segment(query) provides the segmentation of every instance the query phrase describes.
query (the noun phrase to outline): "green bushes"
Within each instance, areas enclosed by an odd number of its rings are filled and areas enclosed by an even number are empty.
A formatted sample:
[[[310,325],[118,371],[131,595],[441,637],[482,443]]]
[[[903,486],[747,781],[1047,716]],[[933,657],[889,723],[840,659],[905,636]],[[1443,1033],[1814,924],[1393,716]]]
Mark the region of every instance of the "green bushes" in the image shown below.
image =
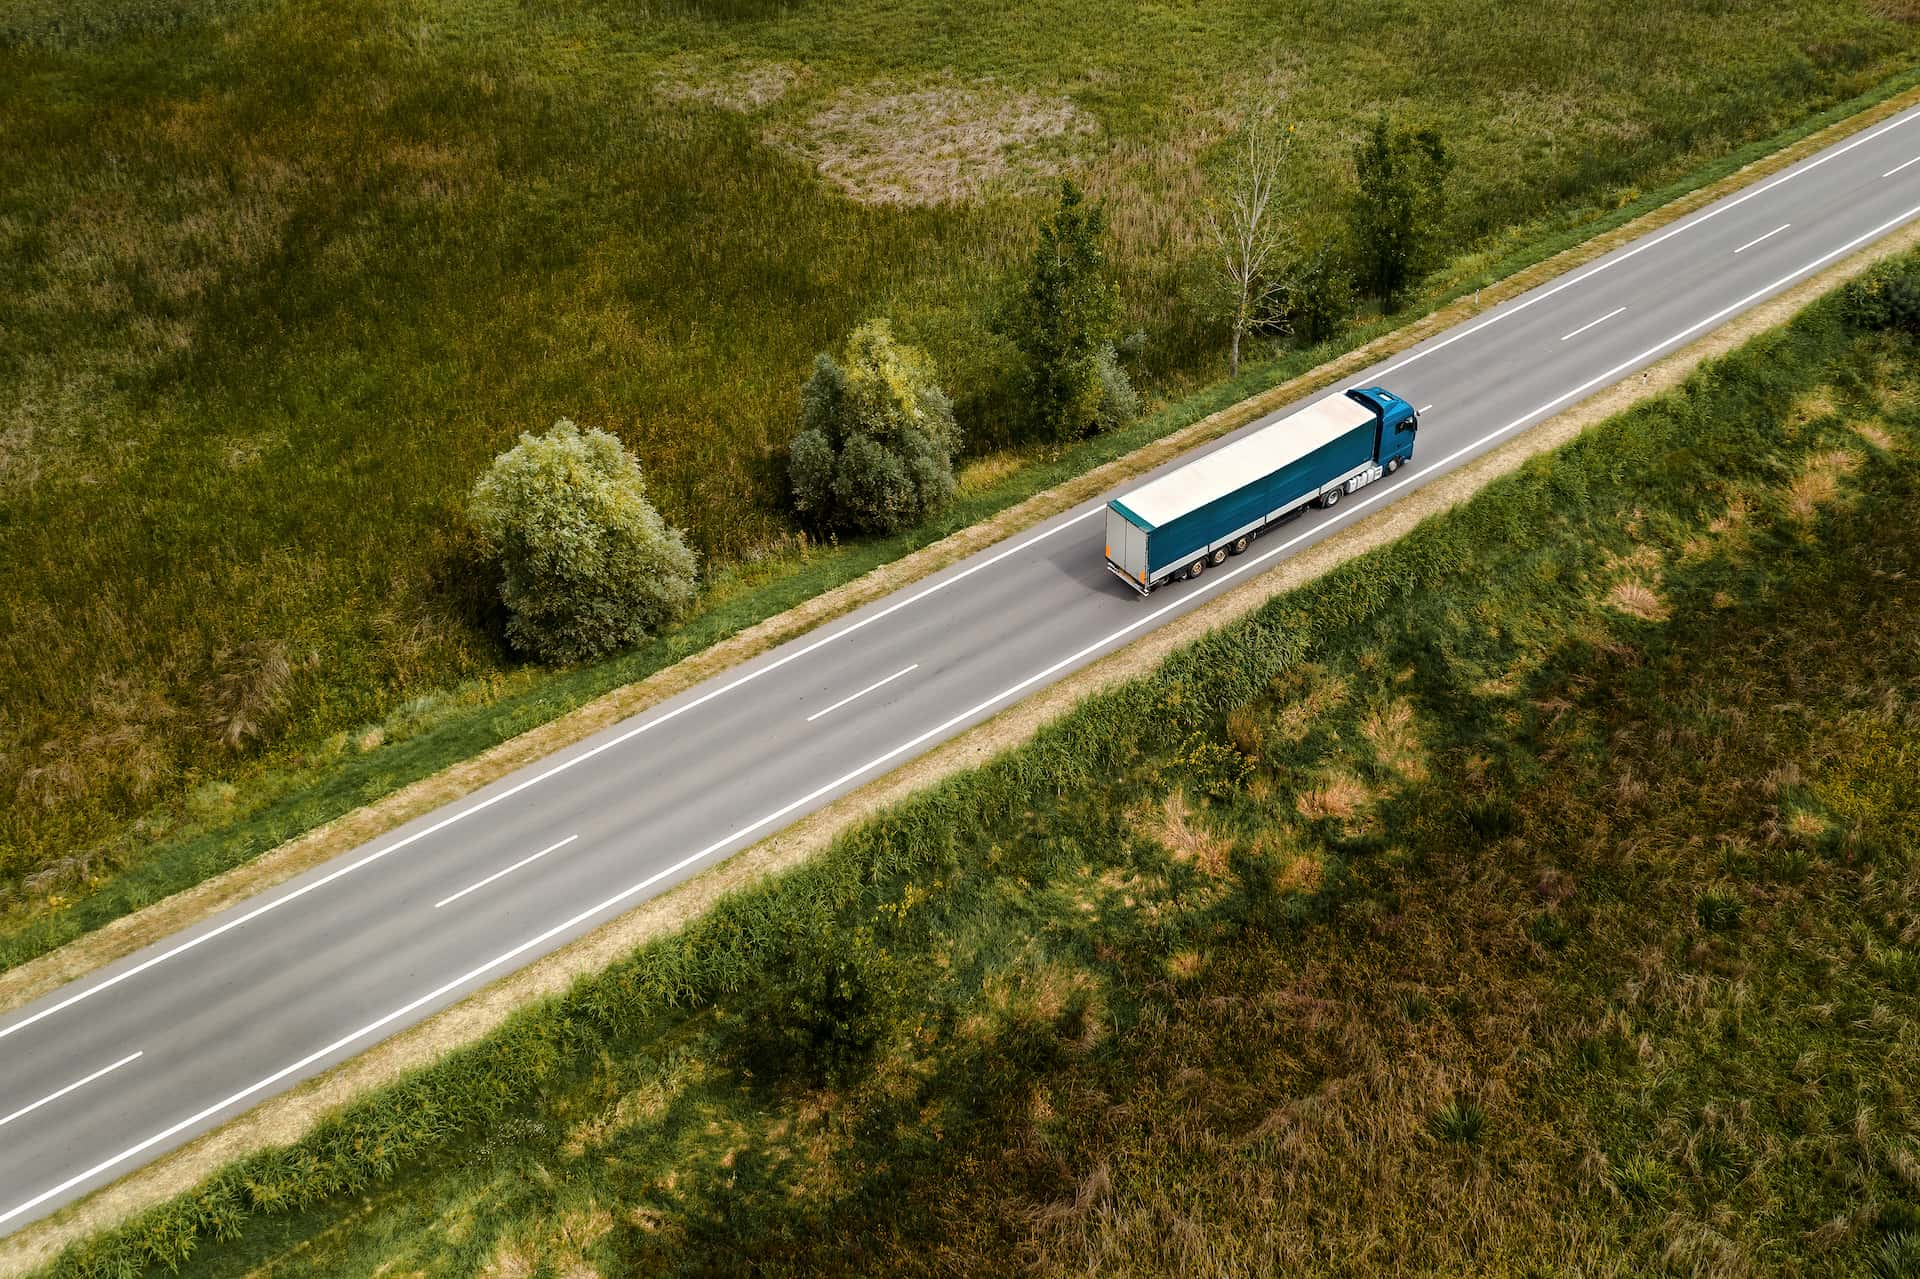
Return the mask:
[[[1312,346],[1335,337],[1352,318],[1354,307],[1352,271],[1338,242],[1328,238],[1303,254],[1285,298],[1282,313],[1285,328],[1301,345]]]
[[[1119,295],[1106,266],[1106,212],[1098,205],[1088,206],[1080,189],[1069,181],[1062,181],[1056,209],[1042,222],[1021,298],[1012,315],[1011,335],[1024,360],[1023,394],[1029,434],[1035,439],[1060,442],[1075,440],[1129,419],[1138,409],[1129,381],[1119,365],[1114,343],[1119,314]]]
[[[767,985],[764,998],[748,1000],[739,1028],[744,1045],[743,1059],[756,1074],[776,1079],[793,1078],[824,1086],[844,1086],[858,1077],[890,1031],[894,1014],[902,1002],[898,967],[877,944],[870,928],[856,928],[849,935],[832,933],[829,920],[820,931],[795,937],[792,950],[775,963],[783,979]]]
[[[505,634],[516,649],[549,662],[579,662],[635,644],[682,614],[695,597],[695,559],[680,531],[669,527],[647,499],[638,463],[615,436],[601,430],[582,431],[563,418],[543,437],[523,432],[517,445],[498,456],[469,494],[468,514],[487,554],[496,562],[502,575],[500,594],[509,614]]]
[[[886,321],[875,320],[856,328],[847,343],[845,365],[822,353],[801,393],[798,431],[790,445],[789,473],[796,512],[815,527],[840,532],[892,532],[922,521],[944,509],[956,490],[952,463],[960,443],[951,403],[939,386],[931,362],[919,349],[896,342]]]
[[[1382,312],[1391,312],[1399,296],[1431,266],[1447,204],[1447,182],[1453,164],[1437,130],[1396,128],[1385,112],[1377,117],[1367,137],[1355,147],[1354,160],[1360,186],[1351,206],[1350,225],[1359,279],[1366,289],[1380,299]]]
[[[1920,271],[1907,265],[1876,270],[1849,284],[1842,291],[1839,306],[1848,323],[1861,330],[1890,330],[1920,336]]]

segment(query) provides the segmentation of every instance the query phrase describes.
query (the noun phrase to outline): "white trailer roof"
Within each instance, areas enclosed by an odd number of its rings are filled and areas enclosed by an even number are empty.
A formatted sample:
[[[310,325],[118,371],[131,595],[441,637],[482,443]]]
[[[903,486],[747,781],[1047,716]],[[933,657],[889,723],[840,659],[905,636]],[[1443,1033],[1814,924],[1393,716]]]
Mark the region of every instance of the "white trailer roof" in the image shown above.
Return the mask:
[[[1352,430],[1375,420],[1372,410],[1342,394],[1330,396],[1151,481],[1118,499],[1129,511],[1156,528],[1224,496],[1311,453]]]

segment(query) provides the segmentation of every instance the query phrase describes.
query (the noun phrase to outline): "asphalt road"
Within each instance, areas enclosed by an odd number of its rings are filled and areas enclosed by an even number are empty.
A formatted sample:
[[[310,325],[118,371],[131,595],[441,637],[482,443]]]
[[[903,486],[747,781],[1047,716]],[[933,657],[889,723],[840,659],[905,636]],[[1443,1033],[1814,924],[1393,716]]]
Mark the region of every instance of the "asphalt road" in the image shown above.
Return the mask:
[[[1102,564],[1102,498],[1044,523],[359,849],[0,1019],[0,1233],[13,1230],[409,1025],[923,751],[1601,388],[1920,214],[1920,109],[1895,118],[1358,375],[1353,384],[1383,383],[1421,408],[1422,427],[1412,465],[1326,512],[1310,511],[1196,582],[1166,585],[1143,601]]]

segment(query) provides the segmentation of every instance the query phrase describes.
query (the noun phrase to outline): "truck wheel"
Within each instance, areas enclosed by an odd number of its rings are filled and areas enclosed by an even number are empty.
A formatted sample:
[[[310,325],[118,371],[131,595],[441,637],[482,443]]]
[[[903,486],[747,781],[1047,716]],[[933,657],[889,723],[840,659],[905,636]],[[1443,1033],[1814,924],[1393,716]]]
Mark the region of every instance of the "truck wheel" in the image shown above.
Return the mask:
[[[1343,491],[1337,487],[1328,491],[1321,497],[1321,506],[1325,509],[1330,509],[1337,506]]]
[[[1228,555],[1228,549],[1224,546],[1213,551],[1208,558],[1210,564],[1214,566],[1218,566],[1224,563]]]
[[[1251,544],[1251,535],[1243,535],[1234,541],[1230,549],[1232,554],[1237,555],[1245,552]]]
[[[1395,473],[1399,468],[1401,464],[1401,459],[1397,457],[1392,457],[1385,464],[1385,470],[1388,475]]]
[[[1190,578],[1197,578],[1201,576],[1207,564],[1207,560],[1203,557],[1194,561],[1189,565],[1186,575]]]

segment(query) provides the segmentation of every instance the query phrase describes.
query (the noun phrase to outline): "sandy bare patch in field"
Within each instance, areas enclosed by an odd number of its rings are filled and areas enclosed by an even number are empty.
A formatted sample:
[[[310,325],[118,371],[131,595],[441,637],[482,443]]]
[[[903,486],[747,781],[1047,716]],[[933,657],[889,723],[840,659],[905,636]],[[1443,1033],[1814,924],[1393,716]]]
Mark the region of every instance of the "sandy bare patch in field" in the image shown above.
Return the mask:
[[[786,63],[763,61],[725,63],[705,58],[683,58],[674,61],[657,75],[653,83],[657,91],[668,100],[710,106],[743,114],[751,114],[780,100],[805,74],[804,69]]]
[[[1060,172],[1079,140],[1098,131],[1095,122],[1066,98],[1018,92],[992,83],[943,83],[916,88],[884,81],[841,92],[805,121],[770,133],[767,141],[800,155],[849,197],[863,203],[886,205],[934,205],[968,201],[989,188],[1025,185]]]

